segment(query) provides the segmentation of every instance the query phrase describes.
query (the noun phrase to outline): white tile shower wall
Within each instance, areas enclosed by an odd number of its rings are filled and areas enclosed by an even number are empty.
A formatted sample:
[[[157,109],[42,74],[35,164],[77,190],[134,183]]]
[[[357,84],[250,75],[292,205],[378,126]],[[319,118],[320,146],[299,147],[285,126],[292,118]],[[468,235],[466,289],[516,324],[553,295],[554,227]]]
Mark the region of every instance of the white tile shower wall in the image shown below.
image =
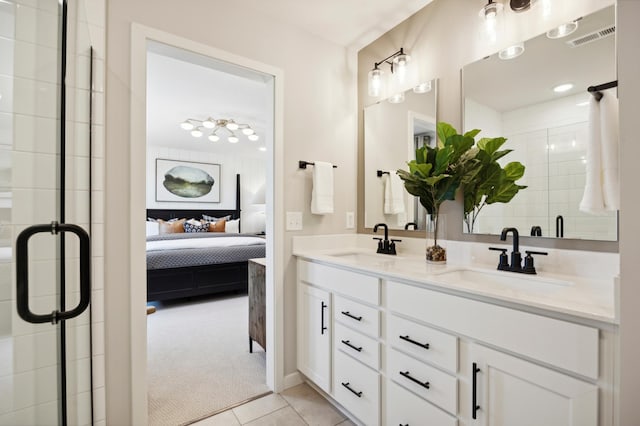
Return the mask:
[[[58,79],[57,50],[58,0],[21,0],[0,2],[0,87],[3,95],[0,102],[0,144],[12,147],[11,155],[2,157],[9,161],[10,174],[13,185],[11,201],[13,238],[28,224],[50,222],[53,213],[43,207],[55,205],[55,167],[57,147],[57,83]],[[87,343],[89,330],[93,330],[94,408],[94,422],[105,422],[104,381],[103,249],[103,218],[104,172],[104,54],[105,0],[79,1],[69,1],[70,20],[67,83],[69,91],[66,122],[68,141],[67,222],[76,222],[87,229],[89,220],[87,207],[89,190],[93,197],[92,274],[93,278],[92,325],[86,313],[74,326],[69,326],[69,360],[80,365],[83,379],[69,386],[69,394],[77,393],[78,403],[71,407],[70,416],[74,424],[90,424],[87,413],[89,348]],[[3,263],[0,279],[0,303],[7,303],[8,318],[0,318],[0,330],[8,329],[0,338],[0,356],[11,371],[0,370],[0,385],[2,396],[0,406],[0,425],[46,423],[57,416],[57,395],[44,392],[41,388],[56,389],[55,357],[53,352],[45,348],[55,340],[55,332],[25,323],[18,318],[13,307],[15,297],[10,272],[10,263]],[[32,280],[42,282],[55,271],[55,263],[52,258],[55,248],[51,239],[39,241],[34,237],[31,272]],[[93,188],[88,188],[89,142],[88,136],[89,42],[94,46],[94,115],[92,160],[94,168]],[[53,286],[42,285],[33,291],[32,309],[45,312],[53,305]],[[77,244],[71,243],[69,270],[77,270]],[[77,299],[77,291],[69,290],[70,303]],[[78,279],[72,277],[68,286],[73,287]],[[47,383],[51,386],[35,386],[35,383]],[[21,172],[28,169],[36,171],[32,174]]]

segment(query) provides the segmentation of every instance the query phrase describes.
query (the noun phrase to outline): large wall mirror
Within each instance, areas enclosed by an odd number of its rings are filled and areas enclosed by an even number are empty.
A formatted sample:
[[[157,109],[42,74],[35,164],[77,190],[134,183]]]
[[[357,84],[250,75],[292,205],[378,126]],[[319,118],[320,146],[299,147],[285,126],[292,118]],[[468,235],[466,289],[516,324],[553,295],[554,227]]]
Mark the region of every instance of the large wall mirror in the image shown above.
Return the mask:
[[[437,80],[434,79],[414,89],[406,90],[402,102],[393,102],[397,97],[384,100],[364,108],[364,181],[365,197],[364,226],[370,228],[379,223],[386,223],[390,229],[424,229],[425,211],[416,198],[408,194],[396,174],[396,169],[406,169],[408,160],[415,158],[415,149],[424,144],[433,144],[436,140],[436,120]]]
[[[515,150],[500,161],[519,161],[526,166],[525,176],[517,183],[529,186],[520,192],[507,204],[496,203],[484,207],[478,217],[472,230],[463,224],[464,231],[483,234],[499,234],[504,226],[515,226],[526,236],[533,230],[545,237],[611,241],[617,240],[617,212],[613,211],[600,215],[590,215],[579,210],[586,180],[586,149],[589,130],[589,102],[591,95],[586,88],[616,80],[615,61],[615,12],[613,5],[576,21],[577,30],[565,37],[549,32],[524,42],[524,52],[513,59],[501,59],[498,53],[463,67],[464,131],[476,128],[483,130],[479,137],[505,136],[509,141],[502,147]],[[610,94],[616,96],[616,89],[609,89]],[[566,91],[557,91],[564,83]]]

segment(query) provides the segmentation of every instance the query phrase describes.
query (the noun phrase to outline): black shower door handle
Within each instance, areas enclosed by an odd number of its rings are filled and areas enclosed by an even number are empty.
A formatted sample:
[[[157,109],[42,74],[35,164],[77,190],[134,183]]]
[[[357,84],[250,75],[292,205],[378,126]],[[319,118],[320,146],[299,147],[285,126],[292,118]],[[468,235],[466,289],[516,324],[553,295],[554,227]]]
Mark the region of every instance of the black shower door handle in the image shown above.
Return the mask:
[[[91,283],[90,278],[90,238],[86,231],[77,225],[53,222],[49,224],[41,224],[28,227],[19,234],[16,241],[16,265],[17,307],[18,314],[24,320],[31,323],[44,323],[49,322],[54,323],[73,318],[81,314],[88,306],[90,302]],[[49,314],[37,314],[32,312],[29,307],[28,244],[30,238],[34,235],[40,233],[49,233],[54,234],[69,232],[74,234],[78,237],[80,245],[80,300],[75,308],[70,310],[60,311],[55,310]]]

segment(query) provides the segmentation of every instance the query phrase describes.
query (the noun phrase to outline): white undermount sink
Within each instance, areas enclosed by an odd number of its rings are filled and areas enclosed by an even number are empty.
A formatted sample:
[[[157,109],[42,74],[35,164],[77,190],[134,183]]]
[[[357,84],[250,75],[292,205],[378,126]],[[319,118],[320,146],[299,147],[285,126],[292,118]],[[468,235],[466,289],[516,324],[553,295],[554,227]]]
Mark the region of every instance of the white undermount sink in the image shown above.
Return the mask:
[[[494,271],[467,269],[456,270],[444,272],[437,276],[445,281],[470,282],[476,284],[485,284],[490,285],[494,284],[511,285],[520,285],[532,288],[542,285],[547,286],[564,287],[574,285],[569,281],[556,279],[506,271]]]
[[[356,263],[372,265],[372,264],[381,266],[384,265],[390,265],[395,262],[396,256],[394,255],[379,254],[375,253],[353,252],[342,252],[340,253],[334,253],[329,255],[329,256],[352,262]]]

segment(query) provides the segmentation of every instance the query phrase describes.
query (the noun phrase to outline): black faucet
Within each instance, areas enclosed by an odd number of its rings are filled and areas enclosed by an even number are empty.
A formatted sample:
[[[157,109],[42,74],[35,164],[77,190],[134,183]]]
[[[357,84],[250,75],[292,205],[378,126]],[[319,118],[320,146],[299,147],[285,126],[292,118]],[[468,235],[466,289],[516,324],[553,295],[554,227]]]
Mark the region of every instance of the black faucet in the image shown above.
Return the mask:
[[[388,235],[388,226],[384,223],[379,223],[374,226],[373,231],[377,232],[379,227],[384,227],[384,239],[377,237],[372,238],[378,240],[378,244],[377,253],[384,254],[396,255],[396,248],[395,243],[402,241],[398,239],[393,239],[389,240]]]
[[[405,224],[404,228],[405,230],[409,230],[409,227],[412,226],[414,230],[417,230],[417,223],[413,222],[409,222]]]
[[[513,235],[513,249],[511,255],[511,264],[509,268],[510,271],[519,272],[522,270],[521,261],[521,254],[519,251],[519,235],[518,230],[514,227],[510,227],[508,228],[503,228],[500,237],[500,241],[506,241],[507,235],[510,231]]]

